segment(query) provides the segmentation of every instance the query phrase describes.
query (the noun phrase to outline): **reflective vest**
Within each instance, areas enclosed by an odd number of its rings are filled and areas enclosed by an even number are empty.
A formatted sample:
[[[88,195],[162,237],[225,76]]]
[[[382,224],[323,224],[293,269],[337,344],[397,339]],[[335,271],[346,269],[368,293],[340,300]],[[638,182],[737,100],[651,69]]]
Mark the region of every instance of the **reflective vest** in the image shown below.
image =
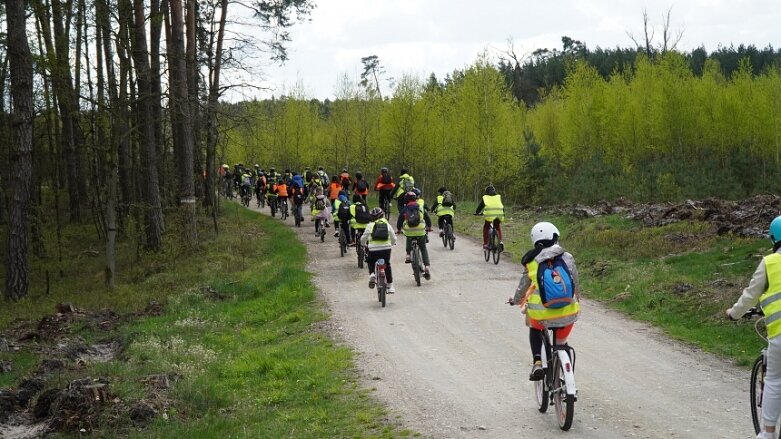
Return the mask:
[[[497,194],[492,196],[487,195],[483,195],[482,199],[484,204],[483,214],[485,221],[492,221],[497,218],[504,221],[504,212],[503,205],[501,200],[501,196]]]
[[[767,328],[768,338],[774,338],[781,333],[781,254],[775,253],[765,257],[764,259],[768,284],[767,290],[760,296],[760,305],[765,315],[765,321]]]
[[[577,300],[563,308],[547,308],[543,305],[539,292],[539,287],[537,281],[538,262],[535,259],[526,265],[531,283],[530,289],[533,289],[526,306],[527,317],[533,320],[545,322],[552,327],[563,327],[575,322],[577,319],[579,311],[579,304]]]
[[[390,233],[392,233],[390,226],[388,227],[389,236],[387,240],[378,240],[369,235],[368,243],[370,247],[379,246],[388,246],[390,249],[391,242]],[[375,228],[378,224],[388,224],[388,221],[383,217],[373,222]]]
[[[453,206],[443,206],[442,203],[443,199],[443,195],[438,195],[437,198],[436,214],[440,217],[445,215],[449,215],[454,216],[454,210]]]
[[[284,184],[277,185],[277,192],[278,196],[283,197],[288,197],[287,185],[283,183]]]

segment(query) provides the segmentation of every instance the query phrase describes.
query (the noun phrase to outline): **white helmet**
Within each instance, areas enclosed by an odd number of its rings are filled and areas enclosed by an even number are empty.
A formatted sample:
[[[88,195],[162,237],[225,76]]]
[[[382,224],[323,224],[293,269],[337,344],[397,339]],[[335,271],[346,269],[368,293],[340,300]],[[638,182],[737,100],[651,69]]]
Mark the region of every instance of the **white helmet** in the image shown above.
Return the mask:
[[[533,226],[530,233],[531,241],[534,246],[537,246],[537,243],[541,241],[547,240],[555,242],[559,239],[560,235],[559,231],[556,226],[549,222],[540,222]]]

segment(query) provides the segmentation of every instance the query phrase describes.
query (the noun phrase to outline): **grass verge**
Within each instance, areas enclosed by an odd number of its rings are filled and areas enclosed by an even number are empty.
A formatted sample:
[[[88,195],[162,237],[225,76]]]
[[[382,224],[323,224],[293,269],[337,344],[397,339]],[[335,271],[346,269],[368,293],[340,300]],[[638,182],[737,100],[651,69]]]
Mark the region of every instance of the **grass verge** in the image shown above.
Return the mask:
[[[124,281],[115,291],[106,291],[97,280],[102,272],[102,263],[95,258],[81,262],[78,277],[67,276],[68,288],[61,286],[45,297],[37,284],[28,298],[20,302],[7,304],[0,328],[9,330],[19,323],[15,318],[36,320],[52,312],[54,302],[68,300],[81,310],[98,310],[107,307],[122,313],[141,313],[151,299],[164,305],[162,314],[129,319],[109,332],[88,324],[71,325],[58,335],[64,338],[80,336],[89,344],[109,339],[122,341],[123,350],[117,359],[68,368],[47,382],[46,387],[61,387],[79,376],[101,377],[110,383],[111,399],[101,411],[100,422],[60,432],[56,437],[78,437],[80,428],[87,428],[97,437],[120,437],[166,438],[187,436],[200,438],[257,437],[399,437],[414,435],[390,423],[386,412],[356,384],[351,350],[335,345],[324,330],[326,317],[315,299],[315,291],[306,267],[306,250],[287,226],[230,203],[226,204],[219,236],[202,229],[201,246],[196,252],[178,249],[168,242],[167,252],[119,262],[122,267],[133,265],[123,276]],[[43,358],[22,346],[21,351],[1,353],[14,366],[14,374],[0,375],[0,387],[13,387],[12,382],[30,373]],[[155,414],[140,425],[129,418],[140,405],[151,408]],[[83,249],[100,244],[77,231],[70,231]],[[150,385],[149,377],[164,376],[171,380],[170,388]]]

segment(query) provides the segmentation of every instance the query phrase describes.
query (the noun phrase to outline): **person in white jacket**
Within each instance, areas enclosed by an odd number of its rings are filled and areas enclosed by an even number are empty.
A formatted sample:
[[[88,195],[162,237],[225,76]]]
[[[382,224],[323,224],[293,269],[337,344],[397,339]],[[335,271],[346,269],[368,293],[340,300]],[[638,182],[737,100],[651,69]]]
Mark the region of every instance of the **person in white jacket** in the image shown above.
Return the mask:
[[[384,211],[378,207],[371,210],[370,215],[371,221],[367,226],[360,238],[360,245],[368,246],[368,259],[367,264],[370,275],[369,282],[369,288],[374,288],[376,284],[375,265],[376,261],[380,259],[384,259],[386,264],[387,293],[392,294],[396,292],[393,283],[391,264],[391,247],[396,244],[397,240],[394,230],[385,218]]]
[[[781,414],[781,337],[777,336],[781,334],[781,216],[777,216],[770,224],[769,233],[773,246],[773,253],[764,257],[753,274],[748,286],[744,290],[735,304],[725,312],[730,320],[740,319],[750,308],[759,304],[764,314],[767,330],[768,339],[767,364],[762,401],[762,427],[756,439],[775,439],[776,422]]]

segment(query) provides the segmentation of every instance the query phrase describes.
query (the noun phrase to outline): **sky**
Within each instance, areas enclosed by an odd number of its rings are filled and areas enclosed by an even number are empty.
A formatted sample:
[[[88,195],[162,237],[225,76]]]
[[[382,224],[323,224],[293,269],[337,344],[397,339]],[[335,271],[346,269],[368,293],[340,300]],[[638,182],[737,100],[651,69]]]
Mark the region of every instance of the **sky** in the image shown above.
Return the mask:
[[[561,37],[565,35],[583,42],[590,48],[633,47],[628,32],[641,37],[643,28],[643,10],[647,11],[650,26],[656,31],[656,42],[660,41],[662,25],[670,9],[670,30],[683,32],[677,49],[688,51],[703,46],[710,52],[722,46],[752,44],[762,49],[771,43],[775,48],[781,47],[781,0],[681,0],[674,2],[619,0],[526,0],[314,0],[317,4],[308,21],[296,24],[290,31],[293,40],[288,47],[289,60],[283,65],[268,65],[263,69],[265,90],[254,94],[259,98],[291,94],[291,90],[303,91],[307,98],[334,99],[341,78],[345,76],[358,83],[362,69],[361,58],[376,54],[389,77],[400,77],[406,74],[426,78],[433,72],[441,79],[454,70],[470,66],[484,50],[495,61],[506,50],[511,39],[515,53],[522,56],[540,48],[561,49]],[[388,84],[383,84],[383,94],[391,92]]]

